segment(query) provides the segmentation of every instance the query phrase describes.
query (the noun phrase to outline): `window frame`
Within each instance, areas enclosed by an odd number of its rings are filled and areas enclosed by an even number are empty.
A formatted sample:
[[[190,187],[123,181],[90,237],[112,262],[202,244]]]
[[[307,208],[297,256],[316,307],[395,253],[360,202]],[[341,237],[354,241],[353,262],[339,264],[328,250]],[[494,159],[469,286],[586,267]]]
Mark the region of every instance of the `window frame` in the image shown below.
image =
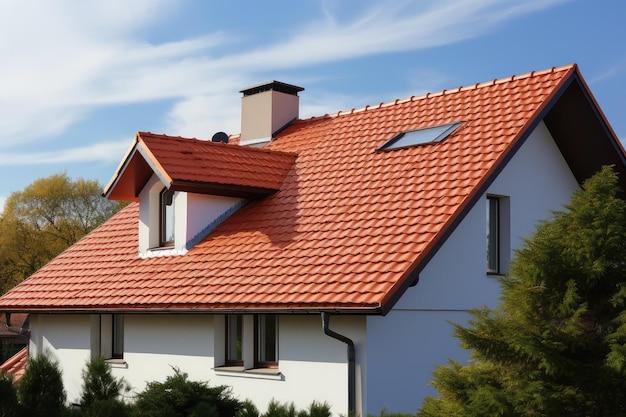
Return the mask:
[[[175,195],[174,191],[166,187],[163,188],[159,194],[159,247],[169,247],[175,245],[175,204],[174,199]],[[168,225],[171,226],[172,236],[171,241],[166,235],[168,229]]]
[[[121,314],[112,314],[111,321],[111,359],[124,359],[124,316]]]
[[[244,327],[242,315],[226,315],[224,320],[225,324],[225,364],[228,366],[244,366],[243,349],[243,329]],[[237,329],[238,334],[234,340],[235,342],[240,344],[237,350],[241,358],[231,358],[231,343],[234,339],[231,339],[232,334],[231,329],[231,321],[234,319],[238,320]]]
[[[400,132],[377,148],[377,152],[389,151],[393,150],[411,148],[441,142],[457,130],[463,122],[460,121],[425,127]]]
[[[254,368],[278,368],[279,349],[278,342],[278,316],[273,314],[260,314],[254,316]],[[263,346],[267,336],[267,331],[261,321],[271,317],[273,320],[273,346],[274,356],[273,360],[265,360],[268,358],[262,358]]]
[[[501,202],[499,197],[487,195],[486,214],[486,266],[487,274],[498,275],[501,273],[501,255],[502,251],[501,220]]]

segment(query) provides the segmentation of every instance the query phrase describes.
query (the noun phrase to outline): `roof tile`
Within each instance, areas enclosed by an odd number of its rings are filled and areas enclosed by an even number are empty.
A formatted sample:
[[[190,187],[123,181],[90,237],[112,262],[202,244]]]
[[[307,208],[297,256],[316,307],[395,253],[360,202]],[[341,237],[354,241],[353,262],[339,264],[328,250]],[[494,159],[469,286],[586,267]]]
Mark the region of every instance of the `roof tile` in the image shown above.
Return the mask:
[[[260,310],[283,309],[378,309],[423,256],[426,248],[442,235],[486,175],[518,139],[523,129],[533,121],[544,103],[575,69],[562,67],[332,114],[293,122],[262,150],[142,133],[137,136],[172,181],[216,183],[225,181],[245,186],[261,186],[276,189],[275,193],[240,209],[183,256],[139,258],[137,254],[138,203],[131,204],[0,299],[0,307],[28,311],[36,310],[149,309]],[[377,152],[377,148],[399,132],[458,121],[463,125],[441,143]]]

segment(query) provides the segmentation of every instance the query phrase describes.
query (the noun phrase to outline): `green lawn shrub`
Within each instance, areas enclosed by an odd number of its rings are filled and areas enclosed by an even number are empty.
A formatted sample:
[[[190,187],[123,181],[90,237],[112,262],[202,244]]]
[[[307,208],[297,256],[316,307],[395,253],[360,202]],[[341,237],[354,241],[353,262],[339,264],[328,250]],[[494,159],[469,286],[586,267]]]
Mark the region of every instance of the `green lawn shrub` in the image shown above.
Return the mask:
[[[235,417],[242,407],[242,403],[234,398],[229,387],[225,386],[210,387],[208,383],[188,380],[188,375],[174,368],[174,375],[168,376],[165,382],[149,382],[145,390],[137,395],[133,408],[133,417]]]
[[[44,416],[49,417],[61,416],[65,409],[64,405],[66,397],[62,379],[62,375],[58,363],[45,354],[41,354],[34,357],[29,358],[26,367],[25,372],[21,379],[17,389],[18,399],[26,415],[34,417]]]

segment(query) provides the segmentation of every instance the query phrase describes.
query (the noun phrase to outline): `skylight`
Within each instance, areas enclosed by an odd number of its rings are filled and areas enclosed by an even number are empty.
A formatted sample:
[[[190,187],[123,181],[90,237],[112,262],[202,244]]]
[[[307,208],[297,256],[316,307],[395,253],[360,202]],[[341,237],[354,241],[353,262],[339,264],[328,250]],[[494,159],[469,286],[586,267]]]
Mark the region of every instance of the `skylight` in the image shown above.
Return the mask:
[[[378,151],[405,148],[422,144],[439,142],[451,134],[462,123],[458,122],[408,131],[399,133],[379,148]]]

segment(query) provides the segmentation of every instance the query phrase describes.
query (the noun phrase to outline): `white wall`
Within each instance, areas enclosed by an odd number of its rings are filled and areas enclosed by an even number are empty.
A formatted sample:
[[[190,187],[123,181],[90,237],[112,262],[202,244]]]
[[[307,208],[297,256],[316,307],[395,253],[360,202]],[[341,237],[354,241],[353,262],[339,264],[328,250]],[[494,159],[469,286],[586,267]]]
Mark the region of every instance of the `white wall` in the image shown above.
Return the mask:
[[[29,355],[34,356],[44,353],[48,355],[61,365],[64,387],[67,394],[67,400],[70,404],[78,401],[82,383],[81,372],[85,365],[90,360],[90,317],[86,315],[30,315],[31,337]]]
[[[160,228],[160,193],[165,185],[154,173],[149,181],[139,194],[140,203],[138,232],[139,236],[138,249],[141,256],[158,256],[184,254],[199,238],[203,237],[208,233],[206,229],[209,224],[215,226],[214,222],[223,221],[239,207],[245,203],[245,199],[230,197],[197,194],[184,192],[176,192],[174,197],[175,217],[175,242],[174,247],[158,248],[160,238],[159,234]]]
[[[321,317],[317,315],[305,316],[299,315],[279,316],[279,377],[272,376],[265,379],[260,375],[226,374],[217,372],[211,379],[212,383],[232,386],[241,400],[250,399],[263,412],[272,398],[282,402],[293,402],[298,409],[309,407],[312,401],[325,401],[330,404],[334,415],[347,415],[348,408],[347,397],[347,345],[325,335],[322,330]],[[358,363],[364,363],[363,350],[365,338],[365,318],[361,316],[331,316],[329,328],[350,338],[355,342]],[[362,371],[357,363],[357,376]]]
[[[347,349],[346,345],[323,334],[320,316],[289,315],[279,317],[279,375],[267,375],[221,372],[216,368],[215,358],[214,315],[124,315],[124,364],[110,364],[114,376],[126,378],[136,393],[142,391],[148,381],[163,381],[174,372],[173,367],[187,373],[192,380],[209,381],[210,385],[229,385],[240,400],[250,399],[263,412],[272,398],[282,402],[293,402],[299,408],[307,408],[313,400],[329,402],[335,415],[347,414]],[[79,401],[82,381],[81,373],[90,357],[90,315],[32,315],[31,352],[47,351],[62,364],[64,384],[70,403]],[[364,362],[365,318],[360,316],[331,316],[330,328],[353,339],[356,345],[357,361]],[[357,375],[361,371],[357,365]]]
[[[367,386],[366,413],[378,414],[384,405],[391,411],[415,412],[420,406],[425,395],[436,395],[436,391],[428,386],[435,364],[445,364],[450,357],[464,362],[469,354],[460,348],[458,340],[451,335],[452,327],[447,321],[464,324],[469,317],[466,311],[479,305],[496,306],[500,286],[496,278],[486,275],[486,196],[484,194],[421,273],[419,283],[408,290],[386,317],[367,317]],[[510,196],[511,244],[514,248],[533,231],[538,221],[549,217],[551,210],[561,209],[578,185],[542,122],[489,188],[487,194]]]

